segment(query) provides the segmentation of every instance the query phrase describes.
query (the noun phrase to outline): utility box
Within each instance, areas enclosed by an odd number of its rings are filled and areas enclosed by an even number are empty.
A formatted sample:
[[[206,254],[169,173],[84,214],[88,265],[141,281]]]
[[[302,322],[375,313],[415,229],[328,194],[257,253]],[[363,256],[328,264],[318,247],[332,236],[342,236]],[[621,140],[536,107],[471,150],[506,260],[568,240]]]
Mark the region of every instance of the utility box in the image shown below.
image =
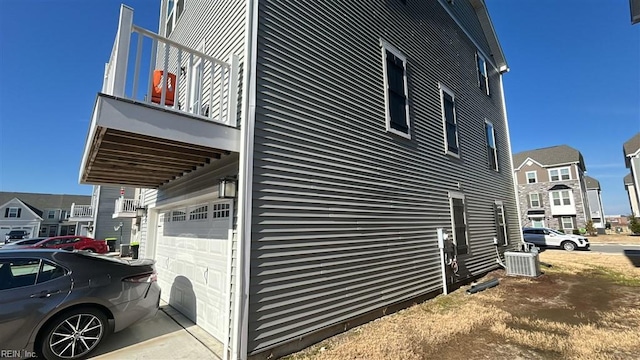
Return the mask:
[[[539,256],[538,252],[505,252],[504,255],[507,275],[512,276],[517,276],[536,277],[541,276]]]

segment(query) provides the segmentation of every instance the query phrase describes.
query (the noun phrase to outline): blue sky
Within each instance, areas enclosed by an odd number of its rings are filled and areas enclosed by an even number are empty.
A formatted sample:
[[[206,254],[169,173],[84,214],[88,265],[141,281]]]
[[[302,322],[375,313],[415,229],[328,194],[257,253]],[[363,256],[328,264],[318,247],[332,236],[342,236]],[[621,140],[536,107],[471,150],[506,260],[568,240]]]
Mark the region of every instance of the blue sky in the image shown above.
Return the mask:
[[[562,144],[572,146],[583,153],[589,175],[601,181],[606,214],[630,213],[622,179],[626,173],[621,145],[640,130],[640,25],[630,25],[629,0],[485,0],[511,70],[504,78],[513,152]],[[0,0],[0,140],[0,191],[90,194],[91,186],[77,184],[79,165],[96,94],[101,87],[104,65],[108,59],[115,36],[120,0],[24,0],[18,1]],[[157,29],[159,0],[122,0],[134,8],[134,24],[153,30]]]

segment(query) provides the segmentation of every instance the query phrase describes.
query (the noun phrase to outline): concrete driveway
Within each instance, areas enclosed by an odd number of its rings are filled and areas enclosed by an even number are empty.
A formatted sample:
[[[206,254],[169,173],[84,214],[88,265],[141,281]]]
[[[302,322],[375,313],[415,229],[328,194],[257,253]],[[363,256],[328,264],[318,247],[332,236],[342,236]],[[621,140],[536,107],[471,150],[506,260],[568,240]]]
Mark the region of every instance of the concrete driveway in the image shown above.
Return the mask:
[[[109,360],[117,360],[124,359],[128,360],[147,359],[153,360],[172,359],[221,359],[222,347],[217,340],[169,306],[165,305],[158,312],[154,318],[136,324],[120,332],[110,335],[93,354],[92,359]]]

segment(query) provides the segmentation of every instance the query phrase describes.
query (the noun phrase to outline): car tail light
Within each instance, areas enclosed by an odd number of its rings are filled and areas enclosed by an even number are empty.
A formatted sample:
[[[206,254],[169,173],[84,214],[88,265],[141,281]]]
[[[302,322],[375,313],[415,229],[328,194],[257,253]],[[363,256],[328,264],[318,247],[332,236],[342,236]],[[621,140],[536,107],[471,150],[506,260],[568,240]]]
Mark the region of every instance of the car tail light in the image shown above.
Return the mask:
[[[157,272],[152,272],[154,273],[150,273],[139,275],[134,276],[123,279],[123,281],[127,282],[138,283],[147,283],[156,282],[157,280]]]

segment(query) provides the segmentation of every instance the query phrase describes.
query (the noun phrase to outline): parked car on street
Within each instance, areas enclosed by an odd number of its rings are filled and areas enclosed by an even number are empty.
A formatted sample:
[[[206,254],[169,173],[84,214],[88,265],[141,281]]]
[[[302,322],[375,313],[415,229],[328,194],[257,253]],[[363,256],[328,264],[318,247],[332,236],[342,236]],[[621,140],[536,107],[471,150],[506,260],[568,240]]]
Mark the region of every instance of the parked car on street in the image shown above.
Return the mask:
[[[24,239],[29,237],[30,233],[25,230],[12,230],[5,234],[5,243],[8,243],[14,240]]]
[[[572,251],[578,248],[585,249],[589,249],[590,243],[586,237],[572,234],[566,234],[556,230],[548,228],[539,228],[525,227],[523,230],[524,242],[531,243],[537,246],[552,247],[560,247],[567,251]]]
[[[7,349],[23,349],[25,354],[35,353],[38,357],[51,360],[83,358],[98,347],[108,333],[121,331],[136,322],[155,315],[159,307],[160,289],[156,282],[156,273],[153,260],[145,259],[129,261],[86,252],[39,249],[0,251],[0,344]]]
[[[97,240],[88,237],[75,235],[71,235],[67,236],[61,236],[45,238],[39,242],[32,244],[19,245],[12,248],[42,248],[53,249],[76,250],[81,250],[103,254],[108,252],[108,247],[105,240]]]
[[[40,237],[38,238],[31,238],[13,241],[9,243],[4,244],[0,244],[0,249],[18,249],[24,246],[28,245],[32,245],[37,243],[48,238],[44,237]]]

